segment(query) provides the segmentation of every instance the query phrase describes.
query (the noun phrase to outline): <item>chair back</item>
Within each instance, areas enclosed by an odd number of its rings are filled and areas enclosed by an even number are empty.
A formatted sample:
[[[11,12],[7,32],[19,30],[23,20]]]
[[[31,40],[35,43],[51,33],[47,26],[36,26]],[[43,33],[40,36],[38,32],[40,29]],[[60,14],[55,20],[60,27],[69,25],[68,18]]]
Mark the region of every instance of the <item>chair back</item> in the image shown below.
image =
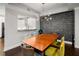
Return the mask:
[[[60,57],[61,56],[64,56],[65,52],[65,45],[64,40],[64,36],[62,36],[61,41],[59,52]]]
[[[59,42],[60,44],[61,45],[57,46],[57,48],[54,46],[52,46],[48,47],[46,51],[45,50],[45,55],[48,56],[64,56],[65,50],[64,37],[63,35],[61,38],[61,42]]]

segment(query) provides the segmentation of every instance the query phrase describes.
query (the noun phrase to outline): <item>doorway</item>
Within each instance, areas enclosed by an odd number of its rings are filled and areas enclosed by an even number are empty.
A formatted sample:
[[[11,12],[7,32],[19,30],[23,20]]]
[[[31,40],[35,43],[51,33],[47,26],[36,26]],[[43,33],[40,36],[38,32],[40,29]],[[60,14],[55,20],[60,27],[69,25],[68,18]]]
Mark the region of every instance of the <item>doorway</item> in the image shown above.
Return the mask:
[[[2,16],[0,16],[0,56],[3,56],[4,54],[4,30],[5,24],[4,26],[5,21],[4,23],[4,17]]]

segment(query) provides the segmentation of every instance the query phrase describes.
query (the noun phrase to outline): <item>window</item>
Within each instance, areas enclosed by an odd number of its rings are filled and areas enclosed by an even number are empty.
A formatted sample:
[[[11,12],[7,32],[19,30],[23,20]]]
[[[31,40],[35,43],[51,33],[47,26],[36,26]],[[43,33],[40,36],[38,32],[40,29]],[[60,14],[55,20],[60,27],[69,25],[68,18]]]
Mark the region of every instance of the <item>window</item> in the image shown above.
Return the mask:
[[[36,18],[32,17],[27,17],[21,16],[23,17],[19,17],[17,21],[18,22],[17,27],[18,25],[18,30],[32,30],[36,29]]]
[[[29,30],[31,30],[34,29],[32,30],[36,29],[36,19],[32,17],[30,17],[29,19],[28,17],[28,22]]]

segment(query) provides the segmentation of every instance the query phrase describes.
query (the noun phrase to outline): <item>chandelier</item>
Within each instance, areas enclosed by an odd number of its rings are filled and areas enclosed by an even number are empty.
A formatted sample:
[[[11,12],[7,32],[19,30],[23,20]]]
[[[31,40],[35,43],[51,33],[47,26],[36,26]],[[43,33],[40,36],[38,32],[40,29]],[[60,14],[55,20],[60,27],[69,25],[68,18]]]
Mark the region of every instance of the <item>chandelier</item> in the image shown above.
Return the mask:
[[[52,20],[52,19],[49,14],[45,16],[43,16],[43,19],[48,20],[46,21]],[[45,11],[45,7],[46,3],[42,3],[42,13],[46,12]]]

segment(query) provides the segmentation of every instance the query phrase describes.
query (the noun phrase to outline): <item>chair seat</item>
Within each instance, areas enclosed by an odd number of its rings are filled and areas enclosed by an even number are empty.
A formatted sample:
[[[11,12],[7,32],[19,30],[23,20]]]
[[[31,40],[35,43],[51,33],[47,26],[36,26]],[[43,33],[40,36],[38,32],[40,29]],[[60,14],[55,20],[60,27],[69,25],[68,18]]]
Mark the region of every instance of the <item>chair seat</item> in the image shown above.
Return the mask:
[[[47,56],[51,56],[54,55],[57,50],[57,48],[52,47],[48,47],[48,48],[45,52],[46,57]]]
[[[59,47],[60,46],[60,42],[58,42],[57,40],[50,45],[55,46]]]

